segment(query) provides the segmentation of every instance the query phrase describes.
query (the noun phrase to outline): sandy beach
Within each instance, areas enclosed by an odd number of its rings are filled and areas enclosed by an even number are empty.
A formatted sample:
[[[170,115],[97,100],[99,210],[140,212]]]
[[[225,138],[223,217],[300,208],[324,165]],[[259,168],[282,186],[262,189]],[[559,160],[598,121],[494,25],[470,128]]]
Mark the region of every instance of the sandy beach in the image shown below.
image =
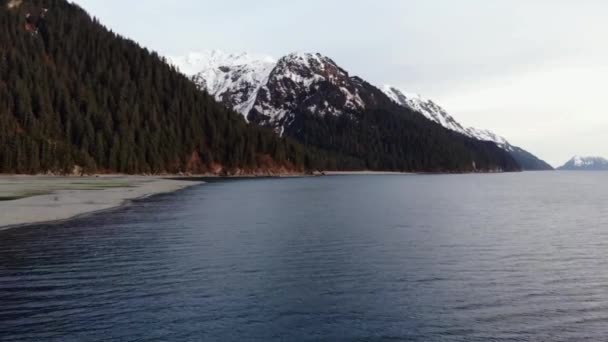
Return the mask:
[[[35,176],[0,176],[0,230],[22,225],[57,221],[64,220],[87,214],[119,207],[133,200],[147,197],[152,195],[171,192],[202,183],[193,181],[164,179],[160,177],[117,176],[91,177],[57,177]]]

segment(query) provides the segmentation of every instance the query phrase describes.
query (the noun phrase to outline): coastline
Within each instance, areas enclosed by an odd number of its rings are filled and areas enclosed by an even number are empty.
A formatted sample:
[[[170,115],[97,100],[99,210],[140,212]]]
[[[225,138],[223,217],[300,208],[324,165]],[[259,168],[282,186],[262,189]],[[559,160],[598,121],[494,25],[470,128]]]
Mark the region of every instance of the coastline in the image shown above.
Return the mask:
[[[0,174],[0,231],[36,224],[56,223],[115,209],[154,195],[173,192],[193,186],[211,182],[244,179],[277,178],[292,178],[324,176],[371,175],[413,175],[421,173],[376,171],[325,171],[312,174],[294,173],[275,175],[238,175],[228,176],[206,175],[188,175],[140,176],[113,174],[81,177],[77,176],[13,175]]]
[[[160,194],[173,192],[204,183],[199,181],[191,180],[178,180],[161,177],[119,176],[86,177],[8,176],[0,176],[0,231],[28,225],[59,222],[118,208],[137,200]]]
[[[417,173],[408,172],[386,171],[324,171],[323,174],[327,176],[331,176],[352,175],[408,175],[415,174]]]

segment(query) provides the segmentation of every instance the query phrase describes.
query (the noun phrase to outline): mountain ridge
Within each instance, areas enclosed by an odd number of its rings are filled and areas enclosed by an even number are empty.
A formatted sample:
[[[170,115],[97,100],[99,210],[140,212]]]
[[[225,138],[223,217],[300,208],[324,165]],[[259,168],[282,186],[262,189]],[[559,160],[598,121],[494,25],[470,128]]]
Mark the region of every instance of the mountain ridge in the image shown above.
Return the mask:
[[[35,0],[9,3],[0,0],[0,173],[38,174],[43,173],[63,174],[84,173],[173,174],[182,173],[251,174],[299,173],[316,169],[341,169],[352,164],[351,158],[304,147],[291,139],[281,138],[265,128],[248,125],[242,116],[216,101],[207,92],[201,92],[191,80],[166,63],[165,58],[109,30],[79,6],[64,0]]]
[[[405,107],[408,107],[420,113],[430,120],[436,122],[446,128],[481,141],[490,141],[509,153],[518,161],[524,170],[553,170],[553,167],[546,162],[520,147],[511,144],[507,139],[488,130],[471,127],[464,127],[444,109],[431,100],[422,98],[419,94],[408,94],[393,86],[385,85],[381,88],[393,101]]]
[[[270,128],[282,136],[292,137],[303,144],[349,155],[357,158],[363,156],[366,168],[377,168],[379,164],[409,170],[416,169],[425,164],[432,165],[438,170],[452,169],[457,162],[447,160],[461,158],[459,169],[471,171],[487,168],[491,163],[500,160],[505,169],[512,170],[516,169],[501,152],[491,152],[485,144],[469,142],[456,135],[445,132],[430,121],[409,108],[402,107],[392,101],[376,87],[356,76],[352,76],[330,58],[321,54],[295,52],[279,58],[273,68],[256,69],[247,67],[247,63],[235,65],[229,61],[213,70],[205,69],[190,77],[198,86],[231,108],[238,110],[251,123]],[[425,156],[442,144],[451,145],[459,151],[448,157],[444,151],[436,150],[437,158]],[[227,87],[215,88],[208,85],[216,74],[221,74]],[[467,163],[463,163],[466,154],[475,157]],[[429,129],[426,139],[421,133]],[[401,126],[402,133],[393,130]],[[387,126],[394,120],[393,127]],[[351,135],[347,134],[346,129],[350,129]],[[430,149],[423,155],[424,148]]]
[[[475,141],[455,133],[450,133],[404,108],[396,106],[375,88],[360,79],[352,78],[331,60],[310,55],[293,55],[282,61],[287,73],[276,74],[263,90],[270,98],[263,98],[255,88],[261,79],[240,83],[234,89],[254,89],[240,95],[223,82],[216,82],[217,89],[227,89],[224,100],[232,98],[240,102],[252,93],[256,94],[255,104],[243,106],[242,111],[257,107],[253,125],[248,124],[242,115],[221,103],[167,63],[167,59],[108,29],[79,6],[64,0],[30,0],[9,8],[6,0],[0,2],[0,173],[60,174],[111,173],[144,174],[209,173],[223,175],[298,173],[316,170],[357,170],[445,172],[519,171],[517,163],[494,145]],[[295,112],[280,117],[267,114],[276,109],[272,101],[281,97],[294,98]],[[241,73],[261,75],[257,68],[240,68]],[[238,55],[231,64],[242,65],[247,56]],[[299,89],[309,89],[308,97],[300,98],[295,92]],[[358,90],[367,107],[363,108],[355,97]],[[232,70],[229,66],[218,66],[223,73]],[[275,135],[281,127],[283,137]],[[352,106],[343,106],[349,100]]]
[[[204,89],[210,93],[220,102],[228,104],[236,111],[242,114],[246,120],[255,100],[255,96],[268,77],[277,62],[274,58],[264,55],[257,55],[248,53],[231,54],[218,50],[196,53],[191,53],[183,57],[168,57],[168,62],[178,67],[185,75],[190,76],[200,89]]]
[[[212,87],[208,87],[205,82],[206,75],[213,72],[206,68],[191,77],[200,87],[208,91],[220,101],[240,112],[249,120],[253,118],[255,122],[271,127],[280,134],[284,135],[286,127],[294,120],[290,117],[296,110],[295,106],[296,99],[290,98],[288,94],[269,94],[265,84],[269,81],[271,74],[293,76],[293,72],[280,71],[284,68],[285,61],[294,61],[298,60],[307,68],[311,67],[310,63],[316,64],[322,67],[326,65],[333,69],[332,78],[325,74],[326,70],[322,69],[310,78],[299,76],[290,80],[294,83],[300,82],[299,88],[294,90],[305,97],[306,106],[303,110],[316,115],[330,114],[334,115],[349,114],[349,110],[364,110],[365,106],[357,91],[357,87],[343,87],[357,80],[364,81],[357,77],[350,75],[329,58],[317,53],[291,53],[277,60],[274,69],[254,70],[250,68],[250,74],[244,74],[233,65],[223,69],[225,76],[234,85],[242,78],[259,80],[256,84],[243,91],[233,89],[231,94],[229,87],[224,91],[217,91]],[[486,130],[482,130],[470,127],[466,129],[452,117],[441,107],[430,100],[423,99],[418,95],[406,95],[395,87],[386,86],[378,88],[394,102],[401,106],[423,115],[426,118],[450,130],[480,141],[491,141],[513,156],[524,169],[533,170],[553,170],[551,166],[528,152],[509,143],[506,139]],[[332,99],[339,102],[326,101],[314,103],[309,87],[314,84],[318,85],[322,81],[335,82],[341,79],[340,89],[343,94],[332,94]],[[273,103],[264,102],[256,107],[248,104],[264,99],[268,100],[273,97],[282,99]],[[249,94],[245,102],[234,101],[234,95],[242,92]],[[232,99],[227,101],[225,97],[227,92]],[[282,104],[291,104],[290,108]],[[241,65],[240,69],[248,69]],[[244,107],[250,110],[240,110]],[[242,105],[247,102],[247,106]]]
[[[558,170],[571,171],[576,171],[580,170],[585,171],[608,171],[608,159],[602,157],[596,156],[574,156],[567,162],[563,165],[558,168]]]

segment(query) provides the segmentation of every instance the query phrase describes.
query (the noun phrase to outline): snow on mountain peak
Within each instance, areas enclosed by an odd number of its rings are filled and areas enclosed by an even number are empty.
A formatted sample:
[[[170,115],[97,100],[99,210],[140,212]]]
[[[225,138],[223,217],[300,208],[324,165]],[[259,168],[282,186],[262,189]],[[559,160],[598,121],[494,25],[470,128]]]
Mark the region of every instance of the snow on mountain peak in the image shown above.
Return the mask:
[[[409,99],[421,101],[428,101],[427,99],[423,99],[421,95],[413,93],[409,93],[401,90],[393,86],[389,85],[383,85],[381,89],[384,93],[396,103],[401,104],[402,100],[402,97]]]
[[[440,124],[446,128],[460,133],[466,135],[471,135],[468,131],[442,108],[431,100],[423,98],[419,95],[404,92],[395,87],[388,85],[382,86],[382,91],[395,102],[400,105],[411,109],[425,116],[430,120]]]
[[[277,62],[273,57],[266,55],[253,54],[248,52],[238,53],[228,53],[218,49],[199,52],[192,52],[182,56],[171,56],[167,58],[170,64],[175,65],[180,71],[186,75],[191,76],[196,74],[203,70],[222,67],[222,66],[229,67],[240,65],[254,65],[273,64]]]
[[[251,113],[259,121],[276,128],[279,133],[294,119],[290,117],[297,110],[303,110],[315,115],[340,115],[346,112],[357,111],[367,108],[359,93],[359,82],[336,64],[333,60],[319,53],[293,52],[277,60],[270,56],[247,53],[228,53],[218,50],[191,53],[180,57],[169,57],[168,60],[185,74],[190,75],[197,85],[211,94],[219,101],[225,103],[248,119]],[[507,140],[487,130],[482,130],[470,127],[465,128],[442,108],[431,100],[414,93],[408,93],[389,85],[384,85],[381,89],[390,99],[402,106],[406,107],[451,130],[479,140],[491,141],[508,151],[514,149]],[[327,91],[327,87],[331,87],[336,91],[330,102],[320,96],[314,96],[318,91]]]
[[[307,67],[312,67],[315,65],[322,67],[325,61],[330,59],[323,56],[319,53],[312,53],[292,52],[281,59],[293,62],[303,63]]]
[[[608,160],[602,157],[596,156],[579,156],[577,155],[570,159],[567,163],[557,169],[563,170],[578,171],[576,170],[595,171],[608,171]]]
[[[595,156],[589,156],[585,157],[581,156],[574,156],[571,160],[572,163],[577,167],[583,167],[595,165],[608,165],[608,160],[605,159],[601,157]]]
[[[426,99],[417,94],[407,93],[402,91],[395,87],[388,85],[383,85],[382,91],[395,102],[400,105],[411,109],[423,115],[430,120],[435,122],[450,130],[457,132],[478,140],[485,141],[490,141],[495,143],[503,149],[511,152],[515,148],[504,138],[499,136],[488,130],[484,130],[471,127],[464,127],[450,115],[441,107],[433,102],[432,100]]]
[[[319,53],[293,52],[277,60],[270,56],[247,53],[229,53],[219,50],[200,51],[177,57],[169,57],[168,61],[179,68],[185,75],[191,75],[196,84],[222,102],[243,115],[247,120],[252,110],[258,118],[263,117],[266,123],[276,127],[285,125],[290,121],[286,117],[302,106],[311,114],[320,115],[340,115],[346,112],[365,109],[366,105],[360,95],[356,77],[352,77],[331,59]],[[464,127],[436,103],[417,94],[404,92],[394,86],[384,85],[381,90],[392,100],[402,106],[406,107],[451,130],[479,140],[494,142],[507,151],[514,149],[506,139],[491,132],[470,127]],[[314,94],[329,85],[338,91],[331,103]]]
[[[169,62],[177,66],[184,74],[189,75],[199,88],[206,91],[218,101],[240,113],[249,121],[255,124],[271,128],[281,135],[293,133],[302,123],[297,120],[311,116],[345,116],[355,118],[365,110],[370,110],[386,104],[378,94],[377,89],[359,77],[351,76],[331,59],[319,53],[293,52],[277,60],[269,56],[246,53],[232,54],[217,50],[193,53],[180,57],[168,57]],[[382,87],[382,92],[396,103],[422,115],[448,129],[478,140],[494,142],[503,149],[522,158],[521,160],[533,169],[550,169],[551,167],[526,151],[511,145],[507,140],[489,131],[472,128],[465,128],[436,103],[417,94],[407,93],[389,85]]]
[[[168,58],[171,63],[178,66],[185,74],[192,73],[192,79],[201,88],[213,95],[217,100],[226,104],[248,119],[252,112],[258,121],[263,121],[269,126],[273,126],[281,133],[281,127],[289,123],[285,116],[293,114],[296,109],[318,115],[338,115],[344,112],[359,110],[365,107],[354,81],[345,70],[341,69],[333,60],[318,53],[305,53],[297,52],[291,53],[277,60],[271,57],[246,53],[240,54],[230,54],[217,50],[207,52],[195,53],[179,58]],[[314,95],[321,91],[326,91],[328,86],[338,90],[332,101],[321,101],[322,96]]]
[[[333,60],[318,53],[291,53],[279,59],[266,82],[260,89],[251,114],[266,125],[273,127],[282,134],[284,128],[293,121],[295,112],[307,112],[314,115],[337,115],[365,108],[365,104],[360,95],[358,87],[346,71],[340,68]],[[330,102],[323,94],[333,93]]]
[[[246,118],[254,103],[259,89],[267,80],[270,73],[276,64],[276,60],[271,56],[246,53],[227,53],[220,50],[212,50],[203,52],[191,53],[185,56],[169,58],[170,62],[178,67],[184,74],[189,75],[198,86],[214,96],[216,100],[227,104],[236,111],[243,114]]]

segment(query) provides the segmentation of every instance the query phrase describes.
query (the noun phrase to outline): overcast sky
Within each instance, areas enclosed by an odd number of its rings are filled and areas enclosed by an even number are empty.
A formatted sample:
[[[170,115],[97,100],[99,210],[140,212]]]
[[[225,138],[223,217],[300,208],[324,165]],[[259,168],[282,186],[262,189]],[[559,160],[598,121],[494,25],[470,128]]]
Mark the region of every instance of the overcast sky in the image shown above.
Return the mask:
[[[280,56],[293,51],[322,53],[329,56],[351,73],[378,85],[390,84],[435,100],[464,125],[490,129],[558,167],[575,154],[608,156],[608,117],[603,110],[608,88],[608,1],[510,0],[316,0],[296,1],[274,0],[138,0],[75,0],[113,30],[165,55],[181,55],[201,50],[220,49],[229,52],[245,51]]]

